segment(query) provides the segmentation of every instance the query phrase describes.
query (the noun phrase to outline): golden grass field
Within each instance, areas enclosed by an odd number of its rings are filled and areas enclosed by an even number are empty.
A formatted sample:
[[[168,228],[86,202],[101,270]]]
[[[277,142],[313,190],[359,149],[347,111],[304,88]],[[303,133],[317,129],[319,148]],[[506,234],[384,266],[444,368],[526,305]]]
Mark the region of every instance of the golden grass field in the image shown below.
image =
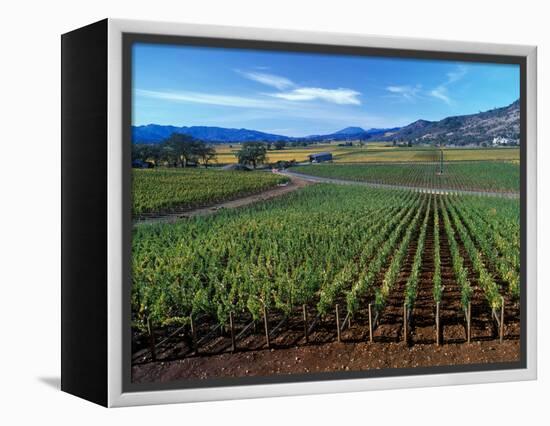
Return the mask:
[[[331,152],[335,163],[395,162],[422,161],[434,161],[434,151],[430,148],[404,148],[394,147],[385,142],[371,142],[363,147],[358,146],[348,147],[339,146],[335,143],[327,143],[311,145],[306,147],[288,148],[279,151],[275,150],[268,150],[267,161],[271,163],[278,161],[294,161],[299,162],[307,161],[310,154],[322,152]],[[475,161],[486,160],[519,161],[519,148],[474,148],[468,149],[444,148],[444,157],[445,161]],[[240,148],[240,144],[220,145],[216,146],[217,164],[232,164],[237,162],[235,154]]]

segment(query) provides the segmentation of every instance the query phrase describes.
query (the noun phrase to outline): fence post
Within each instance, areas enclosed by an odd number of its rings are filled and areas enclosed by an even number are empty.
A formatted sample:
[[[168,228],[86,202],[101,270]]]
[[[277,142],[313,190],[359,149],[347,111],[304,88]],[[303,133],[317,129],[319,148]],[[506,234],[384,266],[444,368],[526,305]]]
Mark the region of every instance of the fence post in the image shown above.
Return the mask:
[[[270,348],[269,326],[268,322],[268,318],[266,306],[264,304],[263,309],[264,323],[266,342],[267,348]]]
[[[406,300],[403,305],[403,339],[405,344],[407,344],[407,325],[408,327],[407,320],[407,305]]]
[[[505,306],[504,297],[501,296],[501,303],[500,322],[500,341],[501,345],[503,343],[504,335],[504,310]]]
[[[151,319],[148,316],[147,321],[147,326],[149,337],[150,352],[151,352],[152,361],[156,361],[156,350],[155,345],[156,347],[154,332]]]
[[[235,352],[236,348],[235,336],[234,323],[234,319],[232,310],[229,314],[230,325],[231,343],[231,351],[234,352]]]
[[[440,346],[440,302],[437,302],[436,305],[436,345]]]
[[[471,341],[471,302],[468,302],[467,311],[467,343],[470,343]]]
[[[335,308],[336,318],[337,339],[338,342],[342,341],[341,340],[340,328],[339,323],[340,325],[339,316],[339,304],[336,304]]]
[[[372,316],[372,312],[371,303],[369,303],[368,306],[369,333],[369,342],[372,343],[373,341],[373,335]]]
[[[305,343],[307,344],[309,339],[308,334],[308,316],[306,304],[303,304],[303,315],[304,327],[304,331]]]
[[[197,338],[197,334],[196,325],[192,313],[190,316],[190,323],[192,338],[192,349],[194,354],[198,354]]]

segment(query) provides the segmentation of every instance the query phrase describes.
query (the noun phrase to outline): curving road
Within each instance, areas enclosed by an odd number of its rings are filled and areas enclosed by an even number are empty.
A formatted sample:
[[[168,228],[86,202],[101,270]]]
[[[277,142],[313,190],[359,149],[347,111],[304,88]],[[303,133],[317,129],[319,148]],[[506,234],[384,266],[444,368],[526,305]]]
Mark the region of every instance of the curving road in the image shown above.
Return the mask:
[[[315,176],[283,170],[279,172],[280,174],[291,177],[299,178],[310,182],[321,183],[327,183],[347,185],[359,185],[377,188],[391,189],[410,190],[438,194],[456,194],[473,195],[495,197],[511,198],[514,199],[519,198],[519,193],[515,192],[496,192],[486,191],[464,190],[460,190],[448,188],[433,188],[399,185],[385,184],[361,181],[354,181],[334,178],[330,178]]]

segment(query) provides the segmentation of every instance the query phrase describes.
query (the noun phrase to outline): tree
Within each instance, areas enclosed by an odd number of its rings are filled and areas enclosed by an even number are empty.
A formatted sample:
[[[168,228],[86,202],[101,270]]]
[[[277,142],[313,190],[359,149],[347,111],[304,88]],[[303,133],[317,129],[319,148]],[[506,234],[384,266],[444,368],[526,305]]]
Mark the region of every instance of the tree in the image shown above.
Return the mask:
[[[133,144],[131,153],[132,161],[141,160],[139,161],[147,162],[152,161],[156,163],[160,158],[160,146],[152,144]]]
[[[165,159],[167,161],[175,167],[186,167],[189,161],[194,160],[195,158],[193,147],[194,139],[190,136],[178,133],[173,133],[170,137],[164,140],[162,144],[162,152]]]
[[[255,169],[257,165],[264,162],[266,158],[266,154],[267,150],[265,144],[260,142],[245,142],[239,151],[235,153],[236,158],[237,157],[240,164],[251,164]]]
[[[204,144],[206,143],[201,143],[201,145],[197,146],[196,153],[196,155],[200,158],[206,169],[208,166],[208,162],[216,158],[216,151],[214,147],[210,145]]]
[[[287,145],[286,141],[282,140],[277,140],[279,141],[274,142],[274,146],[276,150],[283,150],[286,146]]]
[[[190,161],[198,161],[200,157],[203,161],[206,167],[208,162],[214,158],[216,154],[214,148],[206,145],[203,141],[198,140],[188,135],[174,133],[162,143],[162,152],[165,159],[176,167],[186,167]]]

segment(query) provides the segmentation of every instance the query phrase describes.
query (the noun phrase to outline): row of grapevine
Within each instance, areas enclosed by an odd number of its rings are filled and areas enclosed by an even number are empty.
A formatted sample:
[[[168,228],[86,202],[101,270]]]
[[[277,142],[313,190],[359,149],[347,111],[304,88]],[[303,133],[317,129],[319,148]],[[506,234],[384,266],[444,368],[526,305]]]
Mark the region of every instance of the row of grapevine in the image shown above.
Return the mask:
[[[439,222],[439,210],[437,201],[438,197],[434,197],[434,222],[433,226],[434,242],[434,252],[433,259],[434,263],[433,284],[433,297],[435,302],[437,303],[441,302],[442,295],[443,291],[441,275],[440,241]]]
[[[324,286],[320,289],[319,300],[317,306],[320,313],[324,315],[331,309],[337,297],[362,275],[362,271],[366,269],[370,260],[382,242],[384,242],[396,225],[405,220],[408,212],[412,212],[416,197],[412,192],[403,199],[402,206],[397,206],[388,212],[389,221],[385,222],[378,216],[374,215],[370,218],[376,222],[367,233],[368,241],[358,259],[351,259],[341,271],[336,276],[333,281]]]
[[[472,263],[474,271],[477,273],[477,280],[479,285],[483,291],[488,303],[493,310],[500,308],[502,302],[498,288],[498,286],[491,275],[486,268],[481,255],[471,238],[464,225],[458,216],[455,209],[449,201],[445,203],[449,211],[454,225],[459,234],[465,249]]]
[[[479,199],[469,200],[467,207],[471,213],[488,232],[501,257],[519,274],[519,252],[520,247],[519,224],[519,212],[516,206],[506,203],[502,203],[502,200],[496,200],[489,206],[485,200],[478,198]]]
[[[431,211],[431,207],[432,197],[430,197],[428,203],[425,216],[423,221],[418,239],[417,246],[410,275],[407,280],[405,292],[405,298],[407,309],[412,309],[417,297],[419,275],[423,256],[424,254],[424,245],[427,229],[427,227]]]
[[[468,203],[454,203],[458,215],[460,219],[464,224],[479,247],[483,255],[495,269],[501,279],[507,283],[508,287],[508,293],[514,298],[519,298],[519,272],[516,268],[515,257],[508,254],[513,251],[513,247],[503,247],[504,251],[502,256],[498,251],[493,232],[480,220],[479,216],[472,213]]]
[[[404,231],[406,232],[413,227],[414,222],[420,213],[421,199],[417,198],[414,204],[403,218],[398,225],[383,243],[376,255],[365,270],[351,288],[346,294],[347,311],[351,316],[359,309],[360,299],[370,291],[375,283],[377,276],[382,269],[389,255],[393,252],[399,241],[400,237]],[[417,212],[412,221],[408,224],[415,211]]]
[[[464,260],[460,252],[458,244],[455,237],[455,233],[450,221],[447,211],[443,202],[440,205],[446,235],[448,240],[453,268],[454,275],[460,289],[461,295],[461,302],[463,310],[466,311],[472,294],[472,288],[468,276],[468,272],[464,264]]]
[[[380,312],[384,306],[387,300],[389,294],[394,285],[400,270],[414,231],[424,209],[426,202],[425,196],[421,206],[407,228],[404,236],[396,251],[394,253],[390,264],[384,275],[384,276],[381,286],[375,290],[375,307],[378,312]]]

